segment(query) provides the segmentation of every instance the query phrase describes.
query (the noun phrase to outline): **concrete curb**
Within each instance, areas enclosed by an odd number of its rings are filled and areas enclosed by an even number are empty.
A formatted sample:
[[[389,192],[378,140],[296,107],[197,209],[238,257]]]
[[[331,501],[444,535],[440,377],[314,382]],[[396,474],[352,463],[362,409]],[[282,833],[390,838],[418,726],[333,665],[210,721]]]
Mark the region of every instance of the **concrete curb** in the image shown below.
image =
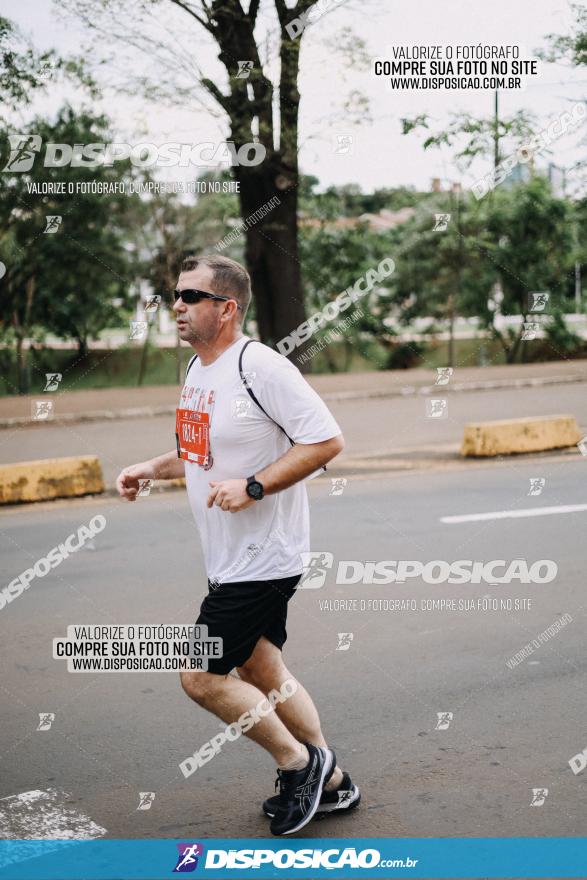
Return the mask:
[[[574,415],[561,415],[541,418],[523,418],[477,423],[468,423],[465,427],[461,451],[462,457],[489,457],[525,453],[532,453],[575,446],[582,437]]]
[[[587,382],[587,373],[580,373],[567,376],[533,377],[514,379],[501,379],[464,383],[451,383],[444,385],[403,386],[399,388],[382,390],[372,389],[332,392],[324,392],[321,396],[325,402],[339,402],[368,399],[386,399],[438,395],[450,393],[462,393],[503,389],[516,389]],[[174,416],[177,408],[173,405],[155,407],[139,407],[114,410],[99,410],[77,413],[65,413],[53,419],[36,421],[28,417],[16,417],[0,418],[0,430],[19,427],[44,426],[53,425],[58,426],[75,423],[138,418],[146,418],[166,415]]]
[[[0,419],[0,430],[18,427],[33,427],[40,426],[44,427],[52,425],[59,426],[67,424],[100,421],[116,420],[128,418],[141,418],[165,415],[175,415],[176,410],[175,406],[163,406],[159,407],[141,407],[116,410],[99,410],[77,413],[65,413],[55,418],[44,420],[36,420],[24,417],[12,417]]]
[[[0,504],[9,504],[41,501],[103,493],[105,489],[100,461],[95,455],[54,459],[40,460],[0,465]]]
[[[377,455],[366,457],[350,457],[344,461],[337,462],[325,473],[310,482],[320,484],[329,482],[331,478],[346,477],[353,479],[375,479],[384,475],[399,475],[440,469],[450,471],[488,466],[508,466],[509,456],[499,455],[494,456],[464,457],[460,455],[458,446],[452,445],[446,447],[441,454],[431,455],[429,450],[420,449],[396,454],[392,451],[382,452]],[[39,503],[45,501],[74,500],[84,495],[99,495],[103,498],[115,498],[120,500],[118,492],[113,484],[105,488],[91,488],[87,491],[64,494],[54,494],[28,499],[23,497],[12,500],[0,498],[0,514],[4,505],[10,509],[11,505],[19,506],[29,501]],[[576,448],[570,447],[531,454],[532,459],[545,462],[571,460],[575,460],[579,457]],[[185,489],[185,480],[181,478],[168,481],[156,481],[151,491],[155,495]],[[23,465],[47,464],[45,462],[30,462]],[[80,458],[56,460],[59,461],[80,461]],[[5,465],[4,468],[16,468],[18,465]]]
[[[446,385],[403,386],[399,389],[389,390],[373,390],[341,392],[327,392],[320,396],[326,401],[330,400],[339,401],[369,398],[388,398],[436,395],[448,393],[457,393],[481,391],[488,391],[500,389],[515,389],[527,387],[537,387],[553,385],[587,382],[587,373],[556,377],[527,377],[516,379],[501,379],[462,383],[450,383]]]

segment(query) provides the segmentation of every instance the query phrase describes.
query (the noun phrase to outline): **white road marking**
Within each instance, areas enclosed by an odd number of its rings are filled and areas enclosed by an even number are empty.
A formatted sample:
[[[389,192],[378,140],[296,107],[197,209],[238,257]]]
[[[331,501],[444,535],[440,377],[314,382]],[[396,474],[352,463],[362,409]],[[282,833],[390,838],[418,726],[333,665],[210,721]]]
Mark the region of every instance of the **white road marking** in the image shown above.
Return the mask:
[[[451,524],[469,522],[486,521],[502,519],[531,517],[580,512],[587,511],[587,504],[578,504],[574,505],[567,505],[508,510],[474,514],[469,514],[441,517],[440,521],[444,523]]]
[[[82,840],[100,838],[108,831],[94,822],[91,818],[68,803],[72,796],[66,792],[50,788],[46,791],[34,790],[0,799],[0,839]]]

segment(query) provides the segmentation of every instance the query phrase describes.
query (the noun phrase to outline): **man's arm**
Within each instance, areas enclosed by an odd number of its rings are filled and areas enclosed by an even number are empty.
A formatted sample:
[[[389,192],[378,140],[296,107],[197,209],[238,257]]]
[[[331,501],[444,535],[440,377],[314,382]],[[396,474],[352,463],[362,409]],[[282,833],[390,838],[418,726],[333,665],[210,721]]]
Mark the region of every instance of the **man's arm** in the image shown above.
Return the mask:
[[[128,467],[122,470],[117,479],[116,486],[120,496],[130,501],[135,501],[138,493],[140,480],[151,479],[169,480],[184,477],[185,473],[184,461],[177,456],[177,449],[154,458]]]
[[[342,451],[344,447],[344,439],[342,434],[316,444],[297,444],[291,447],[280,459],[258,472],[255,476],[263,485],[265,494],[272,494],[288,488],[306,477],[326,464]]]
[[[273,494],[288,488],[306,477],[327,463],[340,453],[344,447],[344,439],[342,433],[340,435],[318,443],[310,444],[296,444],[277,460],[255,474],[257,480],[263,484],[265,495]],[[210,508],[215,504],[226,511],[237,512],[257,502],[250,498],[246,492],[247,479],[243,478],[210,483],[211,491],[206,505]]]

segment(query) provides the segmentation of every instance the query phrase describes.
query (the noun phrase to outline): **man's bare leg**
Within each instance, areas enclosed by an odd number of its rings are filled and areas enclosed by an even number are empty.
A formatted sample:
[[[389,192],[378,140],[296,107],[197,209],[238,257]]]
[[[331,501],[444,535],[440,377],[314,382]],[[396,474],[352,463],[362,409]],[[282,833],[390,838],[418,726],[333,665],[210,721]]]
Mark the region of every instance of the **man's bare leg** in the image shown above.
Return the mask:
[[[275,704],[275,711],[280,720],[297,742],[307,742],[326,749],[327,745],[322,732],[318,712],[309,694],[303,686],[288,670],[283,661],[282,652],[265,637],[260,638],[251,656],[244,665],[237,670],[242,680],[265,694],[273,690],[279,690],[284,682],[289,679],[294,680],[297,685],[295,693],[284,701]],[[343,778],[342,770],[337,766],[324,789],[331,790],[338,787]]]
[[[243,714],[265,700],[264,710],[267,709],[265,694],[249,683],[235,677],[203,672],[186,672],[180,674],[182,687],[190,698],[228,724],[232,724]],[[270,752],[279,767],[283,769],[300,769],[306,765],[309,759],[308,751],[305,746],[295,738],[272,709],[244,734]]]

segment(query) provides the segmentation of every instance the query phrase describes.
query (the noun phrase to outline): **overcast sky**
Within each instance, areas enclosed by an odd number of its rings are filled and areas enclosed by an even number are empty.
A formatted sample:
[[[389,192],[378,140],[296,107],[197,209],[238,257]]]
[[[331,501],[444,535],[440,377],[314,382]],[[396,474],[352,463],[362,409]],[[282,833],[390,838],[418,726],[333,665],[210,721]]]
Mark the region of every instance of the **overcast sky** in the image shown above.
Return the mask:
[[[451,111],[466,110],[490,116],[493,109],[493,92],[391,92],[368,69],[358,70],[347,66],[335,47],[342,44],[341,31],[345,27],[366,44],[369,58],[388,57],[391,45],[517,44],[523,46],[528,57],[535,57],[535,51],[545,45],[545,34],[569,32],[572,19],[570,5],[560,0],[446,0],[348,0],[340,5],[332,2],[330,11],[309,27],[304,34],[299,86],[302,98],[300,116],[300,159],[303,172],[315,174],[322,184],[358,183],[366,192],[381,186],[413,185],[427,189],[433,176],[461,180],[465,186],[489,168],[479,161],[468,174],[461,175],[454,165],[451,149],[423,151],[421,134],[401,135],[400,117],[429,112],[439,129],[448,121]],[[112,117],[122,140],[143,131],[140,140],[193,142],[220,141],[228,131],[222,119],[204,111],[195,97],[183,107],[113,94],[98,106]],[[503,116],[523,107],[546,123],[587,94],[587,68],[573,69],[564,65],[541,65],[540,76],[532,80],[523,91],[500,92],[500,105]],[[15,21],[39,48],[54,48],[62,54],[76,53],[87,40],[87,34],[76,20],[59,18],[49,0],[5,0],[4,13]],[[202,68],[214,78],[221,72],[214,44],[187,23],[185,13],[176,13],[162,0],[156,21],[163,42],[167,27],[177,41],[177,53],[196,56]],[[559,165],[570,167],[584,156],[586,127],[555,142],[552,159]],[[371,121],[351,126],[342,109],[343,99],[354,89],[369,98]],[[61,104],[66,92],[55,88],[50,95],[36,102],[34,110],[51,113]],[[338,134],[353,134],[353,155],[336,155],[332,143]],[[263,20],[272,23],[272,0],[262,0]],[[135,56],[129,61],[119,45],[121,67],[139,64]],[[103,73],[114,80],[118,74],[111,68]],[[183,175],[176,171],[166,177],[181,180]],[[69,89],[66,94],[76,102],[80,98]],[[151,58],[147,69],[156,71]],[[324,9],[329,0],[320,0]]]

